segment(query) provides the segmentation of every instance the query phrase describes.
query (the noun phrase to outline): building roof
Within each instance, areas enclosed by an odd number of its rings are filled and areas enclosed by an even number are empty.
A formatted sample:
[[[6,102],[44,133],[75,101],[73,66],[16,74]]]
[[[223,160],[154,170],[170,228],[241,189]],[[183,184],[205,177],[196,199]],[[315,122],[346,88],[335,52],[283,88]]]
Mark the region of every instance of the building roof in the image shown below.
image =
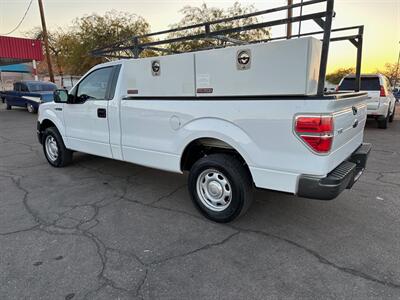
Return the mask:
[[[21,38],[2,36],[0,36],[0,65],[5,65],[16,64],[30,61],[35,60],[39,61],[43,60],[43,55],[41,41],[39,40]]]

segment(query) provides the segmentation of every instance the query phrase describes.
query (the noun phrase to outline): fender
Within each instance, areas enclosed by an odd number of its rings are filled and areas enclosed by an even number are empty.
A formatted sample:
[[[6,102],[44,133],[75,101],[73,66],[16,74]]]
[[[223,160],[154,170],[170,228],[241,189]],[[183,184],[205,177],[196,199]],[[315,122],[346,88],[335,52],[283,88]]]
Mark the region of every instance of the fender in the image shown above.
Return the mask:
[[[178,146],[178,152],[181,158],[186,147],[194,140],[202,138],[214,138],[222,141],[229,145],[241,155],[248,165],[252,165],[252,154],[244,149],[252,149],[256,152],[258,148],[246,132],[236,125],[226,120],[218,118],[206,118],[201,118],[190,121],[182,126],[180,130],[181,140],[182,141]]]
[[[63,123],[63,122],[51,108],[52,108],[53,103],[48,103],[50,104],[43,104],[39,106],[38,123],[42,124],[44,120],[48,120],[52,122],[60,133],[63,138],[65,144],[66,140],[65,139],[65,127]],[[48,105],[49,106],[51,107],[49,109]]]

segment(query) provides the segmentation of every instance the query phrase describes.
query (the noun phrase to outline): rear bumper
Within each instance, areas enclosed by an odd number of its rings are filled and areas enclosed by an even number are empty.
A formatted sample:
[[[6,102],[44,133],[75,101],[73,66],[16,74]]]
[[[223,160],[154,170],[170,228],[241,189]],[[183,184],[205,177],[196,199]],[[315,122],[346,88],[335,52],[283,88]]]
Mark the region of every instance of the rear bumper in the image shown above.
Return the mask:
[[[344,161],[324,178],[320,178],[307,175],[301,175],[299,179],[297,196],[313,199],[328,200],[336,198],[345,188],[350,189],[352,186],[359,178],[365,169],[368,156],[371,150],[371,144],[364,143],[346,160]]]
[[[372,107],[368,106],[367,111],[367,116],[370,118],[374,118],[384,116],[386,118],[389,107],[386,103],[379,103],[377,108],[373,109]]]

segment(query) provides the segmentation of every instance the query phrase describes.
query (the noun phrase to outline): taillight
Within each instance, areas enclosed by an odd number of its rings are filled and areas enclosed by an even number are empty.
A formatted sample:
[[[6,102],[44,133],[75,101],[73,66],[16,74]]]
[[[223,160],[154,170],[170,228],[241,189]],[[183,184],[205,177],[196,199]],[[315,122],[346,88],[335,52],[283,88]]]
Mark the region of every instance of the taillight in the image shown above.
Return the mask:
[[[385,92],[384,86],[380,86],[380,97],[384,97],[388,96],[386,94],[386,90]]]
[[[331,149],[332,144],[333,140],[333,133],[334,129],[333,122],[333,117],[329,115],[322,115],[310,116],[304,115],[302,116],[297,116],[295,119],[295,124],[294,128],[295,132],[300,139],[309,147],[316,152],[321,154],[328,153]]]
[[[308,133],[312,133],[331,132],[333,128],[333,120],[332,116],[298,116],[296,119],[296,125],[295,123],[296,132],[302,133],[303,132]]]

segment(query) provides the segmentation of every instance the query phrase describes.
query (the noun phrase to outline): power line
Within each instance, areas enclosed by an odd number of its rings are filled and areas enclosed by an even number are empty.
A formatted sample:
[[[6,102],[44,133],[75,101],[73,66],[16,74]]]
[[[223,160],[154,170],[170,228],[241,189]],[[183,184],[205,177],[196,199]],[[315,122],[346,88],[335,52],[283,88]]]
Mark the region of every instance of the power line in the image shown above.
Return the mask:
[[[8,35],[12,33],[17,30],[24,20],[31,6],[33,0],[30,0],[29,4],[22,18],[18,24],[17,24],[15,28],[8,32],[3,34],[0,34],[1,35]]]

